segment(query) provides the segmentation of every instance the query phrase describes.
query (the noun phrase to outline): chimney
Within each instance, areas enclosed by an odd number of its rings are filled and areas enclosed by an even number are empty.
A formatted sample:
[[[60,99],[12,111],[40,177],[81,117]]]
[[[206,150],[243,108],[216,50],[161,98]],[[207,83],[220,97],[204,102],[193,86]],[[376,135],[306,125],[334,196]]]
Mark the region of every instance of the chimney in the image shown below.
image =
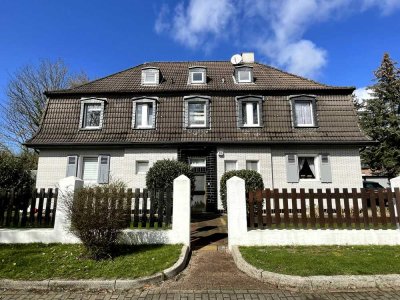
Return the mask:
[[[254,52],[245,52],[243,53],[242,54],[242,63],[254,63]]]

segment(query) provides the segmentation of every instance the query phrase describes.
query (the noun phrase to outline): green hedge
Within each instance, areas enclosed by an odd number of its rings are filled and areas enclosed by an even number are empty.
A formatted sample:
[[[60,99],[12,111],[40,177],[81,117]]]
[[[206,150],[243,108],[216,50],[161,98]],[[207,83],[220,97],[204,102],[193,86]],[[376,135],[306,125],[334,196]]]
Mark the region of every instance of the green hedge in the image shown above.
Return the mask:
[[[146,185],[149,190],[159,190],[168,188],[172,188],[173,184],[173,180],[183,174],[188,177],[191,181],[191,190],[194,191],[194,185],[195,179],[194,174],[189,165],[183,162],[178,161],[174,160],[164,159],[165,160],[160,160],[154,163],[152,167],[148,171],[146,177]]]
[[[226,181],[231,178],[231,177],[236,176],[245,180],[245,187],[246,193],[250,190],[260,189],[264,189],[264,184],[261,175],[257,171],[251,170],[246,170],[242,169],[244,170],[236,170],[225,172],[220,181],[220,196],[222,201],[223,207],[225,211],[227,210],[226,197]]]

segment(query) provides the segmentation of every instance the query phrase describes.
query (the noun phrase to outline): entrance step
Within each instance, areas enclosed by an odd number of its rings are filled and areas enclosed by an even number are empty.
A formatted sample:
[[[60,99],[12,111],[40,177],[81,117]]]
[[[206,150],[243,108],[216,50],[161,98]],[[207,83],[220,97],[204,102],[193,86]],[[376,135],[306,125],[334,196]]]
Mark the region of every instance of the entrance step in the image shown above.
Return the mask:
[[[192,216],[191,231],[191,246],[193,250],[210,251],[226,251],[227,243],[227,224],[225,215],[215,214],[204,214]]]

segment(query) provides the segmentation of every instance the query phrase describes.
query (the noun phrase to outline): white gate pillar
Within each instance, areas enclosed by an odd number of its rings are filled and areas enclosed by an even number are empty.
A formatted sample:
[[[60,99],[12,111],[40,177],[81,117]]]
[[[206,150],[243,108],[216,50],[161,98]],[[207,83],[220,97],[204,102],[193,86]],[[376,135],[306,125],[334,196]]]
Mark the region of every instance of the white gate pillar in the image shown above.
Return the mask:
[[[185,245],[190,247],[190,227],[191,223],[190,214],[191,210],[190,206],[191,194],[191,183],[189,178],[184,175],[181,175],[173,181],[173,204],[172,227],[173,235],[176,243],[181,243]]]
[[[245,189],[245,181],[237,176],[235,176],[227,180],[227,203],[228,225],[228,246],[230,250],[232,250],[232,246],[241,244],[241,239],[247,232],[246,200]]]

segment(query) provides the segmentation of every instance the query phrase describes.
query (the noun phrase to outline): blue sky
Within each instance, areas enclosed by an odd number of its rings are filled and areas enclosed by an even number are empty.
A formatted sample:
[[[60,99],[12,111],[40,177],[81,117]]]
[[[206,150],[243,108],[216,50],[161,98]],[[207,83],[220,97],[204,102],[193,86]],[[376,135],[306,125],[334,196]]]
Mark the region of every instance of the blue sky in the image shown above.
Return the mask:
[[[362,88],[369,85],[384,52],[389,52],[394,60],[400,61],[400,0],[279,0],[275,1],[241,0],[136,1],[101,1],[1,0],[0,5],[0,101],[5,98],[3,92],[10,74],[23,65],[37,62],[40,58],[63,59],[73,71],[85,71],[92,80],[147,61],[200,60],[229,60],[233,54],[248,51],[254,51],[256,60],[332,85],[350,85]]]

